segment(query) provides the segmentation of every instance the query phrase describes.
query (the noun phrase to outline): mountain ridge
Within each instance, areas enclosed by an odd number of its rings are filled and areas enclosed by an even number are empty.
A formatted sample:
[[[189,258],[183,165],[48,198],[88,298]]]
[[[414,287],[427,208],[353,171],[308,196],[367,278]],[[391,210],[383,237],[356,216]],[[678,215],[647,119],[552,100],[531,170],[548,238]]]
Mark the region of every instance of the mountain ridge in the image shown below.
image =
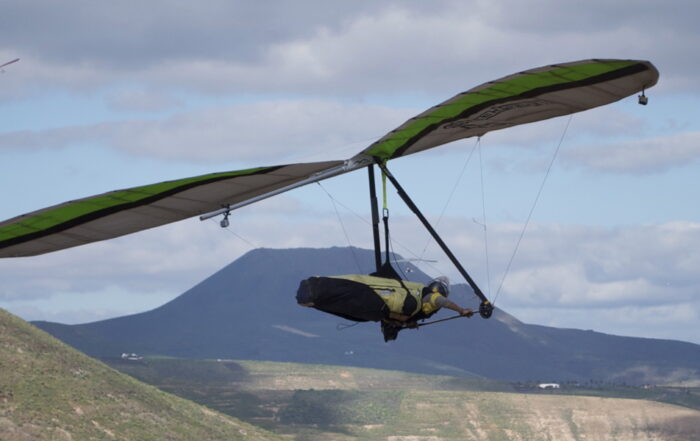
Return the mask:
[[[404,370],[411,372],[485,377],[513,381],[543,380],[580,381],[588,380],[645,383],[692,380],[700,378],[700,345],[678,341],[615,336],[596,332],[526,324],[498,308],[488,321],[478,317],[450,321],[418,330],[403,330],[396,342],[383,343],[377,323],[361,324],[338,332],[339,318],[312,309],[297,307],[294,297],[299,281],[313,275],[369,273],[375,269],[373,251],[354,248],[298,249],[257,249],[246,254],[161,307],[143,313],[80,325],[64,325],[46,322],[35,322],[39,327],[92,356],[107,357],[126,352],[193,358],[221,358],[301,362]],[[454,285],[452,297],[457,303],[474,306],[473,294],[466,285]],[[401,263],[407,279],[424,283],[431,278],[409,263]]]

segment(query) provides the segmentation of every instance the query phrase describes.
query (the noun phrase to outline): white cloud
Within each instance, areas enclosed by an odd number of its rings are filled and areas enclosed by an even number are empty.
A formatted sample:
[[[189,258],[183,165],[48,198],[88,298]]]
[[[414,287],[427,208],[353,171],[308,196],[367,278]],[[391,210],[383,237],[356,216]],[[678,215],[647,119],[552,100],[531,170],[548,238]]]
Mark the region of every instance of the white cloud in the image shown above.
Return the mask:
[[[420,111],[415,109],[395,108],[355,103],[343,103],[325,100],[301,99],[256,102],[186,111],[162,118],[134,119],[68,127],[15,131],[0,133],[0,149],[53,149],[88,143],[106,146],[134,155],[174,160],[193,160],[205,162],[228,160],[268,165],[300,160],[344,159],[355,154]],[[686,165],[700,156],[700,132],[684,132],[672,135],[602,144],[569,146],[579,140],[625,134],[644,124],[639,119],[625,115],[615,108],[605,108],[575,116],[564,142],[561,158],[564,165],[583,167],[597,171],[631,173],[655,172]],[[557,119],[489,133],[481,143],[487,150],[504,146],[520,149],[532,149],[539,154],[520,162],[511,154],[507,160],[508,164],[491,164],[500,167],[543,170],[541,151],[554,150],[567,124],[566,118]],[[135,93],[113,98],[122,105],[139,106],[159,106],[169,101],[159,95]]]
[[[118,111],[129,111],[148,112],[173,109],[183,105],[182,100],[163,92],[157,90],[141,89],[129,89],[113,92],[106,97],[107,105],[112,109]]]
[[[573,308],[550,308],[546,305],[540,305],[528,307],[514,307],[508,310],[526,323],[535,323],[554,327],[592,330],[616,335],[679,340],[700,343],[695,331],[700,317],[700,301],[695,300],[691,302],[675,302],[664,305],[647,305],[643,306],[629,305],[624,305],[593,309]]]
[[[678,222],[666,224],[619,228],[543,225],[530,225],[496,303],[522,320],[567,327],[589,327],[609,332],[631,333],[635,319],[658,322],[665,316],[677,321],[659,324],[659,335],[689,340],[691,336],[683,335],[682,322],[690,327],[700,311],[700,279],[697,274],[700,255],[700,223]],[[98,295],[107,285],[117,292],[158,296],[167,291],[174,297],[254,247],[277,248],[347,246],[346,233],[351,245],[367,248],[371,246],[370,226],[340,208],[343,226],[332,211],[289,212],[293,207],[271,200],[264,213],[241,212],[234,217],[230,231],[220,229],[216,222],[187,221],[110,241],[31,258],[6,260],[1,270],[3,306],[10,308],[24,298],[37,299],[69,294]],[[487,288],[482,229],[468,219],[446,218],[439,229],[457,256],[486,292]],[[522,226],[512,224],[490,225],[489,233],[491,296],[495,296]],[[410,216],[394,215],[392,222],[394,250],[407,257],[419,257],[428,237]],[[456,284],[461,279],[441,252],[432,244],[422,257],[440,261],[434,264],[422,264],[430,275],[447,274]],[[630,311],[627,318],[615,321],[615,326],[604,321],[606,311]],[[280,228],[280,218],[284,218],[284,228]],[[584,317],[596,317],[585,322]]]
[[[147,156],[166,159],[209,161],[231,160],[255,162],[271,165],[310,155],[331,159],[344,159],[353,155],[402,122],[411,111],[359,104],[345,104],[329,101],[311,100],[261,102],[184,112],[162,119],[149,119],[106,122],[96,124],[31,131],[17,131],[0,134],[0,149],[59,148],[82,143],[97,143],[139,156]]]
[[[178,83],[196,85],[212,91],[269,90],[319,91],[336,94],[350,94],[378,92],[386,93],[406,88],[443,93],[461,91],[494,78],[484,74],[488,72],[505,75],[514,71],[553,63],[585,58],[653,58],[654,52],[663,55],[667,46],[681,44],[685,36],[672,33],[660,36],[640,27],[603,20],[598,21],[607,24],[592,34],[589,29],[573,29],[569,26],[547,27],[546,32],[539,26],[525,29],[504,26],[490,16],[491,7],[482,2],[468,4],[448,2],[429,11],[409,8],[405,5],[382,7],[370,14],[357,16],[340,26],[318,26],[313,33],[275,42],[261,49],[260,58],[240,62],[236,59],[176,60],[171,64],[156,66],[148,74],[154,78],[167,78]],[[670,83],[691,72],[671,72]],[[556,5],[543,6],[544,18],[552,9],[565,10]],[[511,16],[512,11],[506,1],[501,7]]]
[[[700,159],[700,132],[691,131],[656,137],[592,145],[583,145],[567,150],[561,155],[566,163],[580,166],[598,171],[613,173],[651,173],[662,172],[673,168],[687,165]]]
[[[157,174],[158,160],[268,164],[349,157],[423,109],[475,85],[524,68],[590,57],[648,58],[658,66],[662,79],[649,95],[666,109],[648,106],[643,113],[620,106],[610,106],[574,116],[559,159],[566,166],[610,175],[623,175],[630,187],[649,182],[649,175],[697,164],[699,137],[692,111],[698,91],[696,46],[700,36],[697,2],[681,0],[666,8],[652,0],[561,4],[555,0],[515,1],[353,2],[349,3],[277,1],[270,3],[209,0],[195,6],[185,1],[122,2],[106,5],[82,0],[43,4],[39,9],[27,1],[11,0],[4,2],[0,60],[23,59],[1,77],[4,116],[0,147],[9,156],[31,153],[36,163],[39,150],[67,147],[63,167],[81,170],[74,152],[100,146],[118,150],[122,158],[149,157]],[[538,307],[538,321],[556,313],[562,318],[556,325],[585,324],[592,314],[615,322],[612,311],[645,321],[668,315],[687,325],[697,314],[699,248],[696,223],[674,222],[621,229],[531,224],[501,295],[504,304],[524,313]],[[153,296],[163,292],[179,293],[254,246],[280,247],[346,245],[334,213],[316,211],[314,220],[298,216],[299,202],[278,198],[248,214],[242,209],[234,221],[236,235],[219,231],[215,223],[186,222],[105,243],[26,260],[2,261],[0,297],[12,304],[17,298],[92,293],[107,295],[104,288]],[[561,135],[565,120],[561,119],[489,134],[482,144],[497,151],[487,162],[503,158],[501,178],[511,171],[543,170],[542,163]],[[481,228],[467,219],[445,219],[440,229],[480,281],[486,278]],[[495,290],[521,228],[518,224],[489,226],[492,284]],[[398,215],[393,218],[395,238],[419,253],[428,237],[415,234],[417,224]],[[370,246],[368,226],[349,220],[345,226],[354,246]],[[145,119],[117,120],[122,112],[178,111]],[[63,108],[71,121],[98,121],[70,126],[48,116]],[[695,211],[670,211],[664,219],[693,219]],[[682,334],[681,325],[659,323],[659,332]],[[442,257],[435,272],[454,272]],[[280,232],[277,216],[284,216],[290,227]],[[58,95],[62,104],[43,108]],[[99,185],[92,167],[89,186]],[[89,103],[90,109],[78,109],[74,102]],[[675,305],[690,315],[676,317]],[[442,255],[430,246],[431,257]],[[202,107],[215,101],[220,107]]]
[[[337,95],[385,93],[406,88],[443,93],[460,91],[494,77],[529,67],[591,57],[646,58],[657,62],[663,71],[663,89],[697,88],[694,80],[697,62],[693,56],[678,60],[676,54],[692,53],[698,38],[697,25],[687,17],[697,16],[697,3],[688,1],[671,8],[658,8],[656,2],[587,3],[586,7],[547,0],[525,5],[520,2],[449,1],[431,2],[430,6],[400,2],[355,2],[342,6],[316,2],[301,7],[286,1],[274,2],[273,6],[211,0],[193,9],[186,3],[151,2],[147,5],[125,2],[106,8],[75,0],[73,5],[62,3],[60,7],[43,6],[40,18],[27,2],[12,2],[4,8],[6,23],[0,53],[22,57],[27,63],[19,77],[28,89],[59,84],[76,89],[90,89],[119,80],[175,85],[209,93],[255,92],[260,93],[314,91]]]
[[[697,223],[677,222],[653,226],[634,226],[622,228],[560,227],[540,227],[529,230],[526,235],[527,241],[521,245],[522,253],[517,256],[512,274],[508,276],[504,293],[516,304],[532,304],[544,296],[551,307],[571,307],[574,303],[580,307],[605,307],[627,303],[642,304],[662,304],[669,301],[669,296],[673,297],[673,302],[688,301],[700,288],[693,269],[700,258],[700,227]]]

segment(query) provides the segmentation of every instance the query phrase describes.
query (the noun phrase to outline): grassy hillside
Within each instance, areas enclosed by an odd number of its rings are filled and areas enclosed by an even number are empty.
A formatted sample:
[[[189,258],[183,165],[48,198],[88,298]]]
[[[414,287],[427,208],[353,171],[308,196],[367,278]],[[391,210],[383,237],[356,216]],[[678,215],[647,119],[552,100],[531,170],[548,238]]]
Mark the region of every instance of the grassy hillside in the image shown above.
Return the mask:
[[[700,430],[700,411],[658,402],[599,396],[575,396],[565,390],[554,393],[515,393],[512,386],[495,381],[358,368],[285,363],[243,361],[187,360],[157,358],[138,361],[111,360],[119,369],[150,382],[164,389],[300,441],[327,440],[427,441],[468,440],[616,440],[621,441],[656,440],[695,440]],[[601,389],[595,393],[613,395],[631,392]],[[647,396],[653,398],[655,391],[649,391]]]
[[[142,383],[78,352],[0,308],[0,441],[31,440],[271,440],[280,438],[251,425],[210,410]]]

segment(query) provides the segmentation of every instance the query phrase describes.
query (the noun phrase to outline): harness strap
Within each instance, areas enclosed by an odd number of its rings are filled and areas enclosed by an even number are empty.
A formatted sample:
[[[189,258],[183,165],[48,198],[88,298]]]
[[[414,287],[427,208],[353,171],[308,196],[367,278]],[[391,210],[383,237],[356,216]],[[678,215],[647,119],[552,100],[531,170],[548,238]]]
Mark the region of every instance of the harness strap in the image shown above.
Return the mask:
[[[384,213],[388,216],[388,212],[387,191],[387,177],[385,172],[383,168],[382,169],[382,180],[383,202],[383,209]]]
[[[388,208],[387,187],[387,178],[386,173],[382,169],[382,178],[383,216],[382,218],[384,226],[385,248],[385,264],[389,264],[390,260],[390,248],[389,225],[389,212]]]

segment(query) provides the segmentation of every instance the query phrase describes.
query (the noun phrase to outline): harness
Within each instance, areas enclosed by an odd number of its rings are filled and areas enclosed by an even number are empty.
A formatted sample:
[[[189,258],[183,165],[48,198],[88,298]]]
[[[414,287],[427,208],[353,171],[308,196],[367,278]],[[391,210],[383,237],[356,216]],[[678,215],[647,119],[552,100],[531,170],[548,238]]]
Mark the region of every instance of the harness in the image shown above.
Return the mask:
[[[428,301],[422,303],[421,310],[424,315],[429,316],[436,312],[440,309],[436,302],[439,297],[443,295],[437,292],[433,292],[428,298]],[[422,298],[425,299],[425,296]]]
[[[380,277],[369,275],[344,275],[340,276],[332,276],[331,278],[350,280],[356,282],[361,283],[369,287],[383,300],[390,312],[405,315],[412,316],[422,310],[422,293],[424,285],[419,283],[390,278]]]

